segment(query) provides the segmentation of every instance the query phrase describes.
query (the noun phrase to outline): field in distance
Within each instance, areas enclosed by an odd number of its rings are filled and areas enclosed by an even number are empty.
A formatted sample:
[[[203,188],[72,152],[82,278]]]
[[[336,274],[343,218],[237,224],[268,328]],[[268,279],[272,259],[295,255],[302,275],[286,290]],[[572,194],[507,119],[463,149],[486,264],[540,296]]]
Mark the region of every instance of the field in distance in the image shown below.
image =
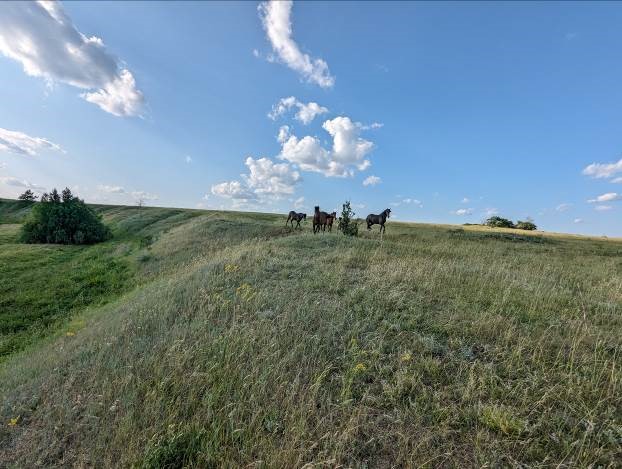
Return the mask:
[[[114,231],[114,239],[95,246],[26,245],[17,243],[19,228],[29,210],[24,203],[0,200],[0,466],[190,467],[308,467],[488,466],[615,466],[622,455],[622,241],[485,228],[399,223],[389,220],[381,243],[377,229],[352,239],[337,233],[312,235],[309,219],[300,231],[284,227],[286,217],[269,214],[94,205]]]

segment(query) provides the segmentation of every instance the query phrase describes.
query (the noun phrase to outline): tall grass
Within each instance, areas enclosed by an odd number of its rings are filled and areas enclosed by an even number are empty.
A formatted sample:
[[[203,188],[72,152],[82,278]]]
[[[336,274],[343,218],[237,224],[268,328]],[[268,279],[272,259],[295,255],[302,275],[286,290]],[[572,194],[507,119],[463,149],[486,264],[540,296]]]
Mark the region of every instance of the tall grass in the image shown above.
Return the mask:
[[[134,253],[141,284],[115,301],[80,314],[81,327],[11,358],[0,369],[1,420],[0,461],[18,467],[36,465],[178,467],[310,467],[483,466],[616,466],[622,454],[621,346],[622,280],[622,243],[560,237],[490,236],[498,231],[452,230],[446,227],[389,223],[382,243],[374,232],[355,239],[336,234],[315,235],[283,229],[280,217],[249,214],[182,212],[168,225],[154,212],[152,222],[142,223],[120,208],[106,215],[135,239],[150,236]]]

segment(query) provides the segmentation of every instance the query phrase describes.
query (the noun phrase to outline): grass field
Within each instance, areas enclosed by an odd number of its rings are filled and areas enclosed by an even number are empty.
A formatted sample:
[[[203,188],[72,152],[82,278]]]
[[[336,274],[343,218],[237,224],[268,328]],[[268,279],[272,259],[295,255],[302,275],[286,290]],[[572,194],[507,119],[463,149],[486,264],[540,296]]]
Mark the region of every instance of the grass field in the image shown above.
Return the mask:
[[[285,217],[265,214],[148,208],[95,206],[115,233],[114,240],[92,247],[16,245],[17,230],[28,210],[0,200],[0,405],[0,466],[154,467],[463,467],[468,466],[615,467],[622,459],[622,241],[504,230],[389,222],[382,242],[376,230],[353,240],[337,234],[313,235],[309,224],[297,231],[284,228]]]

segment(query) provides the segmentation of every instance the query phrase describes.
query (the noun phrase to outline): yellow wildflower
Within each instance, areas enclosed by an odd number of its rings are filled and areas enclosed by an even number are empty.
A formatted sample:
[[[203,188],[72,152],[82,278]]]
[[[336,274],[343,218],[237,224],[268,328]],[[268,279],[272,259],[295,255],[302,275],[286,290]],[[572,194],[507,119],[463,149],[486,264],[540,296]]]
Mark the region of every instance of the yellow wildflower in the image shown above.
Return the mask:
[[[75,336],[75,333],[71,331],[67,331],[69,332],[66,332],[66,336],[71,337],[71,336]]]
[[[16,416],[18,417],[12,418],[10,419],[8,423],[8,426],[16,426],[20,418],[20,416]]]
[[[365,365],[363,363],[359,363],[353,368],[354,372],[358,373],[363,372],[367,369]]]
[[[233,264],[225,264],[224,269],[224,270],[226,273],[230,273],[237,272],[239,269],[239,265]]]
[[[407,362],[411,360],[412,359],[412,355],[410,352],[406,352],[402,354],[400,358],[402,362]]]

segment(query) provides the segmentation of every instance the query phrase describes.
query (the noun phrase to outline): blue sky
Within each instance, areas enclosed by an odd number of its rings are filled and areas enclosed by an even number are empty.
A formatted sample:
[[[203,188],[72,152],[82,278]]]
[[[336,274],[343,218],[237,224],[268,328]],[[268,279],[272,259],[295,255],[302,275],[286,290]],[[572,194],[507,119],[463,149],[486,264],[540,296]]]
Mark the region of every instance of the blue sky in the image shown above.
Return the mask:
[[[614,236],[622,236],[622,29],[621,3],[395,3],[381,2],[219,3],[115,2],[47,4],[3,2],[0,6],[0,197],[14,197],[29,187],[39,192],[68,185],[88,201],[131,204],[142,198],[149,205],[271,211],[311,211],[315,204],[331,211],[350,198],[360,216],[390,207],[398,220],[449,223],[478,222],[494,213],[517,220],[531,217],[545,230]]]

